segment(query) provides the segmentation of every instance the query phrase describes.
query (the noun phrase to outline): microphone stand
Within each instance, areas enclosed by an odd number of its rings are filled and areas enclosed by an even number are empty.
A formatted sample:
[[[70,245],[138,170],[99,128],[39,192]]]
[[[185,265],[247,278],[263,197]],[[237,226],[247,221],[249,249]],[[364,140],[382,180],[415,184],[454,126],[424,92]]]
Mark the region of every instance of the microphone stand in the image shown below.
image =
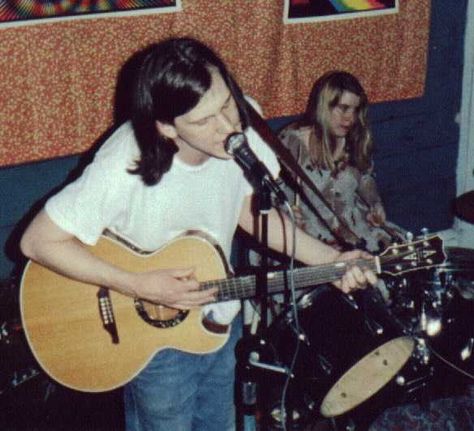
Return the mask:
[[[256,209],[260,216],[261,220],[261,231],[260,248],[261,262],[260,267],[257,271],[256,276],[256,296],[260,304],[260,310],[261,314],[260,319],[260,324],[257,332],[261,340],[263,339],[263,335],[268,327],[268,271],[269,267],[268,244],[268,214],[272,207],[271,192],[268,186],[263,181],[256,193],[257,208]]]
[[[240,357],[241,364],[238,368],[240,372],[241,400],[243,411],[243,421],[246,422],[246,417],[254,416],[254,420],[258,422],[259,408],[262,404],[263,395],[259,387],[260,377],[258,373],[268,371],[286,374],[290,372],[285,367],[274,365],[266,361],[270,360],[265,353],[267,341],[265,339],[269,325],[268,312],[268,272],[269,268],[268,225],[268,215],[272,207],[272,189],[263,178],[259,183],[253,182],[255,191],[254,210],[259,216],[257,230],[260,235],[259,247],[258,251],[261,257],[261,262],[255,272],[256,288],[256,300],[260,307],[260,319],[255,335],[248,335],[248,340],[238,344],[236,356]]]
[[[353,239],[351,242],[347,241],[333,229],[329,227],[325,219],[319,213],[315,206],[311,204],[310,207],[313,212],[323,223],[339,244],[346,250],[350,250],[354,248],[365,248],[363,243],[359,236],[354,233],[345,222],[335,211],[304,170],[295,159],[288,148],[287,149],[274,133],[266,122],[254,108],[251,104],[247,103],[246,106],[250,121],[253,127],[264,141],[273,149],[281,163],[283,168],[282,173],[284,174],[286,170],[289,174],[301,179],[305,184],[336,218],[340,224]],[[297,186],[298,190],[294,188],[294,192],[304,195],[303,188],[296,180],[293,187]]]

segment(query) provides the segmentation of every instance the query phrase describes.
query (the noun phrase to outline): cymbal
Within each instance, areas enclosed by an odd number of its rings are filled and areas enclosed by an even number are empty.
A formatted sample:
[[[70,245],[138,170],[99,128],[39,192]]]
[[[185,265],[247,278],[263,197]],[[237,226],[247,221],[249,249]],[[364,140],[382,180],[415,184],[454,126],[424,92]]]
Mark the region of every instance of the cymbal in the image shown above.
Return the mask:
[[[470,223],[474,223],[474,190],[469,192],[468,192],[461,195],[454,200],[454,211],[456,216]]]

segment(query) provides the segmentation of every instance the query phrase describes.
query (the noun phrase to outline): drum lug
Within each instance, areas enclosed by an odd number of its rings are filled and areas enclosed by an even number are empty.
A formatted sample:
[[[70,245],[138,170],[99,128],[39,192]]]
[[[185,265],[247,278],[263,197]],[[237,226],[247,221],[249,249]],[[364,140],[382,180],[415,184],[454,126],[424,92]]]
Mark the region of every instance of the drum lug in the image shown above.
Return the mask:
[[[415,349],[414,356],[417,357],[421,364],[426,365],[430,362],[430,352],[426,343],[426,340],[423,338],[417,337],[415,338],[416,342],[416,346]]]
[[[354,309],[357,310],[359,309],[359,306],[356,301],[352,295],[348,294],[341,297]]]
[[[290,326],[290,327],[292,331],[296,336],[298,340],[302,342],[307,346],[309,347],[311,345],[309,340],[307,336],[303,331],[302,328],[297,328],[293,325]]]
[[[357,427],[353,419],[350,418],[346,419],[347,421],[346,423],[342,425],[343,427],[342,429],[341,425],[336,424],[336,422],[334,418],[332,418],[332,425],[333,429],[337,430],[346,431],[356,431]]]
[[[320,367],[327,376],[328,374],[328,376],[332,374],[333,368],[332,364],[326,358],[320,354],[317,355]]]
[[[433,377],[434,373],[434,369],[432,365],[428,371],[423,374],[419,377],[417,377],[407,381],[404,375],[400,374],[395,378],[396,384],[404,388],[406,394],[412,394],[421,390],[427,387],[429,382]],[[421,372],[419,369],[417,374],[420,374]],[[414,369],[417,370],[416,366]]]
[[[383,335],[384,333],[384,329],[382,325],[381,325],[377,322],[371,319],[367,319],[366,318],[365,323],[370,332],[375,335]]]
[[[310,307],[313,304],[312,293],[307,293],[302,296],[298,302],[298,306],[299,305],[301,309],[305,309]]]
[[[471,357],[472,355],[473,350],[474,346],[474,338],[469,338],[469,339],[465,347],[461,350],[460,354],[460,358],[464,361],[465,361]]]
[[[404,376],[402,375],[398,375],[395,380],[397,384],[397,385],[401,386],[405,386],[406,382],[406,380]]]

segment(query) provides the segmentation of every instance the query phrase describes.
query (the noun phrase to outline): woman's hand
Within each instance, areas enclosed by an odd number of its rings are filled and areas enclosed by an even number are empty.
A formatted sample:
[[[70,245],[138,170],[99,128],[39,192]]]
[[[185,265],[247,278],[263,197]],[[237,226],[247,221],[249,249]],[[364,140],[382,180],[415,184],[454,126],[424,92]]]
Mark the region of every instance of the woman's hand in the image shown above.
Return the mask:
[[[378,201],[377,203],[370,207],[370,210],[366,217],[368,222],[373,226],[380,226],[384,224],[386,220],[386,214],[382,204]]]
[[[293,214],[295,219],[296,226],[303,230],[307,229],[306,228],[306,219],[303,215],[300,206],[296,205],[292,205]]]

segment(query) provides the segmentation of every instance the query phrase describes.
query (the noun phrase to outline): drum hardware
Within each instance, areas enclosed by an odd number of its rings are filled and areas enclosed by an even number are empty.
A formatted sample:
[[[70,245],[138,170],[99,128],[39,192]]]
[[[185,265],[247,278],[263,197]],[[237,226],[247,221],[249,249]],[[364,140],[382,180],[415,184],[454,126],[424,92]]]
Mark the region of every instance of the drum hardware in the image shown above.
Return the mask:
[[[393,379],[410,357],[415,343],[412,338],[403,336],[398,326],[394,325],[382,302],[373,300],[361,302],[358,296],[347,300],[347,296],[332,288],[311,297],[312,306],[298,309],[298,319],[306,341],[294,369],[293,390],[290,394],[299,398],[308,395],[318,407],[322,406],[327,418],[345,413],[362,403]],[[269,343],[273,345],[280,363],[288,365],[291,360],[289,353],[297,342],[301,332],[296,331],[291,313],[286,313],[282,319],[276,321],[270,329]],[[339,397],[345,398],[342,403]],[[342,411],[338,411],[343,403]]]
[[[460,359],[463,361],[465,361],[471,358],[473,352],[474,342],[474,338],[470,337],[465,347],[461,350],[460,355]]]
[[[343,296],[343,298],[350,306],[356,310],[360,309],[359,308],[359,306],[353,296],[349,294],[347,294]]]
[[[431,362],[431,357],[429,349],[426,342],[423,338],[415,338],[415,347],[412,354],[410,368],[404,373],[398,374],[394,379],[396,384],[404,389],[405,395],[409,395],[415,392],[423,389],[427,387],[428,383],[432,378],[434,374],[434,367]],[[414,375],[409,381],[407,378],[407,372]]]
[[[300,422],[307,418],[315,420],[324,406],[329,408],[328,421],[342,422],[354,417],[357,423],[362,420],[358,417],[378,402],[379,394],[383,404],[397,402],[394,395],[425,396],[435,369],[429,343],[451,329],[451,325],[460,323],[457,315],[452,316],[445,311],[456,293],[452,288],[454,275],[452,271],[430,271],[407,274],[402,279],[393,277],[394,285],[387,287],[388,295],[376,300],[370,295],[368,303],[360,303],[358,296],[349,298],[339,293],[340,298],[334,302],[329,297],[332,293],[315,296],[311,293],[300,298],[296,317],[293,312],[283,312],[273,323],[266,338],[276,353],[275,362],[285,368],[290,364],[290,353],[297,341],[305,341],[292,376],[292,387],[288,394],[289,399],[288,417]],[[367,390],[367,382],[371,381],[371,373],[379,364],[383,372],[376,379],[380,388],[373,391]],[[279,399],[274,403],[268,400],[273,407],[263,413],[282,418]],[[469,339],[460,337],[468,356],[470,348],[474,349],[474,336]],[[339,403],[339,397],[349,401],[342,409],[342,413],[332,408],[331,403]],[[400,363],[391,362],[392,358],[391,349],[402,351]],[[283,379],[276,377],[272,379],[278,386]],[[363,344],[366,348],[365,353],[359,349]],[[339,360],[339,355],[352,356]],[[418,285],[413,285],[413,280],[418,280]],[[285,374],[278,371],[275,376]],[[275,391],[276,398],[281,395]]]
[[[291,430],[301,430],[306,429],[305,424],[308,420],[307,416],[311,414],[315,409],[315,404],[313,400],[308,400],[303,406],[293,406],[291,409],[291,414],[285,413],[287,412],[282,413],[281,406],[280,404],[273,407],[269,415],[271,419],[271,430],[275,429],[275,427],[279,430],[283,429],[285,419],[288,423],[291,419],[291,424],[287,424],[291,426]]]
[[[0,328],[0,341],[6,337],[8,335],[8,331],[6,329],[7,322],[3,322]]]
[[[22,328],[20,323],[15,321],[3,321],[0,327],[0,345],[9,345],[15,343],[15,337],[18,337],[21,332],[22,334]]]
[[[21,370],[15,370],[9,378],[7,383],[4,387],[0,388],[0,396],[7,392],[8,390],[17,388],[19,386],[39,376],[40,376],[40,371],[36,368],[31,366]]]
[[[297,327],[293,307],[285,315],[285,321],[287,322],[288,326],[292,331],[297,340],[302,341],[305,345],[309,346],[309,340],[307,336],[304,332],[302,326]],[[313,296],[310,291],[310,293],[303,295],[298,302],[298,307],[301,307],[303,309],[310,307],[313,303]]]
[[[423,365],[428,365],[430,362],[430,350],[427,345],[425,338],[419,337],[415,337],[415,348],[413,352],[413,357],[419,361],[417,362]]]
[[[331,375],[333,371],[333,366],[328,359],[323,356],[323,355],[318,353],[317,356],[320,368],[324,373],[327,376]]]
[[[257,386],[256,382],[252,381],[243,381],[241,384],[241,401],[247,413],[253,414],[253,411],[256,406],[257,402]]]
[[[427,377],[421,377],[415,381],[410,382],[413,386],[414,387],[409,387],[405,386],[405,394],[407,395],[411,395],[416,392],[417,393],[427,388],[428,384],[427,379]],[[422,381],[419,384],[418,381]],[[417,384],[416,385],[416,386],[413,385]]]
[[[26,344],[23,339],[23,330],[21,324],[15,320],[10,321],[4,321],[0,326],[0,357],[2,357],[2,367],[0,375],[2,376],[0,383],[0,396],[41,375],[41,373],[30,353]]]
[[[283,313],[273,323],[266,338],[275,353],[275,361],[282,367],[289,366],[291,359],[290,354],[299,338],[306,340],[301,349],[290,383],[287,399],[288,420],[295,420],[288,429],[301,430],[309,424],[321,420],[337,424],[336,430],[356,429],[370,419],[375,411],[403,400],[423,397],[433,375],[433,365],[424,336],[412,336],[418,333],[394,320],[383,298],[374,297],[369,290],[357,292],[353,301],[358,304],[357,310],[340,292],[330,289],[321,294],[307,296],[303,303],[312,305],[304,307],[299,303],[298,318],[301,329],[298,333],[292,312]],[[262,414],[271,425],[269,429],[281,429],[281,388],[285,373],[271,372],[264,380],[276,389],[264,392],[265,404]],[[358,295],[367,295],[364,302]],[[375,381],[375,387],[369,387]]]
[[[307,308],[311,306],[313,302],[312,299],[313,295],[312,297],[311,291],[310,293],[306,293],[303,295],[301,297],[298,302],[299,307],[302,308]],[[292,314],[292,311],[291,311],[287,314]]]
[[[447,259],[443,264],[428,271],[405,275],[403,282],[389,284],[390,296],[387,306],[394,317],[405,325],[409,334],[416,338],[417,342],[413,355],[415,365],[422,368],[417,372],[423,374],[424,367],[428,367],[432,374],[440,375],[446,372],[444,366],[462,376],[474,379],[474,300],[474,250],[454,247],[446,249]],[[441,391],[446,390],[434,380],[428,385],[429,375],[425,379],[430,390]],[[396,383],[403,382],[399,378]],[[464,384],[461,380],[455,381]]]
[[[454,287],[464,299],[471,301],[474,300],[474,281],[466,280],[462,280],[461,278],[454,286]]]
[[[435,336],[441,332],[443,324],[443,306],[446,301],[446,297],[448,289],[447,285],[448,277],[444,273],[434,270],[432,277],[432,281],[424,282],[424,285],[428,287],[423,288],[419,302],[420,302],[419,321],[417,326],[414,331],[414,335],[423,334],[429,337]]]
[[[275,365],[269,363],[261,362],[260,359],[260,354],[255,351],[250,352],[248,362],[249,360],[250,365],[254,366],[254,367],[288,375],[290,378],[294,378],[294,376],[289,368],[287,367]]]
[[[442,311],[439,311],[440,307],[437,308],[435,302],[424,302],[421,307],[420,322],[420,331],[430,337],[437,336],[435,335],[439,334],[442,328]],[[429,308],[427,313],[427,307]]]
[[[375,320],[367,318],[366,320],[365,318],[365,324],[371,333],[375,335],[381,335],[384,333],[384,329],[383,326],[376,322]]]
[[[330,420],[332,427],[333,430],[340,431],[355,431],[357,430],[357,426],[353,419],[349,417],[350,418],[345,418],[345,419],[341,424],[341,420],[337,421],[336,420],[335,418],[331,418]]]
[[[356,429],[356,424],[351,420],[348,421],[350,422],[346,424],[344,428],[344,431],[355,431]]]

